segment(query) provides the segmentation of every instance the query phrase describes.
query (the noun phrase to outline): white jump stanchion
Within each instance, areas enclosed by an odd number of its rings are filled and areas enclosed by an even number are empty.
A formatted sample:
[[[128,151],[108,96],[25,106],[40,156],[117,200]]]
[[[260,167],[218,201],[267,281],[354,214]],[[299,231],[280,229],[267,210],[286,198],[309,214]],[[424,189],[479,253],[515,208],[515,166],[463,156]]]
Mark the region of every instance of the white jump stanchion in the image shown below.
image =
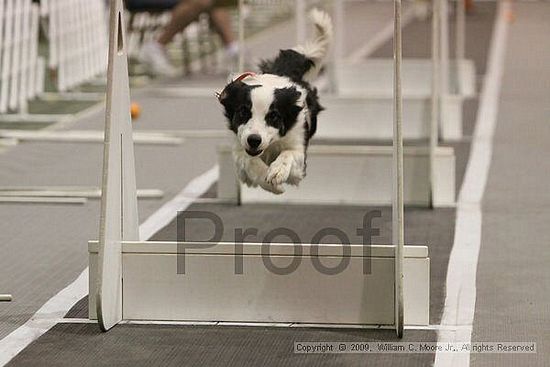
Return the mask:
[[[128,112],[129,96],[126,51],[122,21],[122,0],[111,1],[110,42],[100,235],[99,241],[89,243],[90,265],[90,284],[89,311],[91,320],[97,317],[101,330],[107,331],[122,320],[206,322],[256,326],[356,327],[361,328],[394,329],[401,337],[404,322],[410,325],[427,325],[429,321],[429,259],[427,246],[403,246],[402,149],[400,129],[399,88],[395,95],[396,113],[395,117],[396,139],[394,147],[395,171],[395,233],[392,245],[351,244],[347,248],[341,244],[310,244],[293,239],[292,243],[215,243],[139,241],[134,158],[132,142],[132,128]],[[283,274],[272,270],[289,265],[297,262],[298,266]],[[322,272],[319,263],[331,271],[343,263],[347,264],[338,272]],[[235,262],[242,258],[242,272],[237,272]],[[396,59],[396,85],[399,85],[399,64]]]
[[[130,111],[129,78],[125,39],[124,10],[122,0],[111,0],[110,8],[109,56],[106,109],[104,164],[103,172],[98,261],[97,294],[90,296],[96,298],[97,314],[100,327],[103,331],[107,331],[122,320],[122,241],[138,241],[139,237],[134,152]]]
[[[403,182],[403,146],[402,123],[402,101],[401,78],[402,49],[401,8],[401,0],[394,0],[394,68],[394,124],[393,153],[394,163],[393,167],[394,173],[394,199],[392,203],[392,242],[395,249],[395,325],[397,336],[402,338],[404,326],[403,271],[404,261],[403,255],[404,239],[404,205]]]
[[[431,42],[432,64],[432,80],[431,103],[430,126],[429,153],[430,151],[430,207],[434,207],[437,193],[434,191],[437,189],[436,180],[436,150],[438,146],[441,105],[441,83],[440,50],[440,14],[440,4],[441,0],[432,0],[432,19]]]

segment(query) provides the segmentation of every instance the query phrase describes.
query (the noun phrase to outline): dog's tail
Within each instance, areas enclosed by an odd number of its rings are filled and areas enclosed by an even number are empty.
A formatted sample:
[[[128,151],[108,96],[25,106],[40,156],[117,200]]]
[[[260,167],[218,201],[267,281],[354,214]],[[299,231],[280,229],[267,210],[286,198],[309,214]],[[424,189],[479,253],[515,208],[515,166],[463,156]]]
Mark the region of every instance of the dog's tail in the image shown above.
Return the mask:
[[[333,37],[333,25],[330,16],[325,11],[315,8],[310,13],[310,18],[315,28],[315,38],[304,45],[297,46],[294,50],[300,53],[313,62],[314,67],[305,74],[303,79],[310,81],[317,76],[322,66],[324,59],[328,53]]]
[[[310,82],[317,76],[322,66],[323,60],[327,54],[332,40],[333,32],[333,28],[331,20],[327,13],[317,9],[310,11],[310,17],[315,26],[316,32],[315,39],[303,45],[298,46],[291,50],[281,50],[276,58],[269,60],[263,60],[259,65],[260,70],[264,73],[286,76],[295,82],[299,82],[304,80]]]

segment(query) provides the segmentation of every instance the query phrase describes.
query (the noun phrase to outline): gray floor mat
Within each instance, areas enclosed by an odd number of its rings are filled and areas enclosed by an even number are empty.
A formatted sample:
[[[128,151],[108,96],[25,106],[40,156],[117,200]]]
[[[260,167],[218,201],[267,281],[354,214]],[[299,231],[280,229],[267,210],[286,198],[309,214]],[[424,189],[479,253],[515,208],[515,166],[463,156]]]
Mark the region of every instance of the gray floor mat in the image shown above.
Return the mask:
[[[398,341],[393,331],[369,331],[322,329],[243,327],[210,327],[206,326],[192,327],[120,325],[106,333],[101,333],[95,324],[59,324],[52,329],[9,363],[8,367],[23,366],[28,367],[39,366],[80,367],[91,366],[143,367],[156,366],[220,366],[251,367],[266,366],[363,366],[367,365],[418,366],[432,365],[434,358],[434,354],[297,354],[293,353],[294,342],[303,341],[355,341],[359,342],[372,341]],[[410,331],[402,341],[436,341],[436,336],[434,331]]]
[[[500,341],[537,342],[537,354],[471,354],[472,367],[503,365],[526,366],[550,366],[550,274],[548,265],[550,261],[550,233],[548,229],[550,201],[548,186],[550,179],[549,141],[550,137],[550,100],[548,92],[550,84],[550,47],[548,43],[550,4],[539,2],[513,4],[516,21],[509,25],[507,52],[505,57],[500,102],[493,144],[492,160],[482,205],[483,229],[477,272],[477,293],[472,341]]]

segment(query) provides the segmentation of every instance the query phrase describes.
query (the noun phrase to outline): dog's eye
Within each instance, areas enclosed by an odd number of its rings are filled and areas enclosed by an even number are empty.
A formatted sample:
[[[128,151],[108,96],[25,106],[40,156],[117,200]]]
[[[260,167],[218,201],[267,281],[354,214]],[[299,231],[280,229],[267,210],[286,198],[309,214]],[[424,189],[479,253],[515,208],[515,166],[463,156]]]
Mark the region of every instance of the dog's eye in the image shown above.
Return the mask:
[[[275,124],[279,123],[282,119],[281,115],[276,111],[270,111],[266,116],[265,118],[267,123],[271,124]]]

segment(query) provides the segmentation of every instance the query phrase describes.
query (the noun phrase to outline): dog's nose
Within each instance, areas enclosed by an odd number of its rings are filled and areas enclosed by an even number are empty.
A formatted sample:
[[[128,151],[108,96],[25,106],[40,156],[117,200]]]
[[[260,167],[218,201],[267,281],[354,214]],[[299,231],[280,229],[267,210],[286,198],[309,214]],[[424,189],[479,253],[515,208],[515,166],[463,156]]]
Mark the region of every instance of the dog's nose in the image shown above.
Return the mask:
[[[247,142],[250,147],[251,148],[256,149],[261,144],[262,140],[260,135],[256,134],[252,134],[248,136],[247,141]]]

